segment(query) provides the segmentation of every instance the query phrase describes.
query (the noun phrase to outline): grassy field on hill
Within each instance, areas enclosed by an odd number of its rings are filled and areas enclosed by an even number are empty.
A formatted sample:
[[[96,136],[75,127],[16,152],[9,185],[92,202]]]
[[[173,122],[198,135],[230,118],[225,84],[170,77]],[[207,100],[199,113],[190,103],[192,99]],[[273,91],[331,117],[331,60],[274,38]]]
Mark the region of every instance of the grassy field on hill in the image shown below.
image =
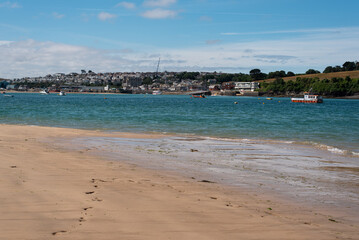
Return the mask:
[[[359,70],[355,70],[357,71],[346,71],[340,72],[324,73],[312,74],[308,74],[298,75],[289,77],[285,77],[281,78],[285,81],[289,81],[290,80],[295,81],[298,77],[303,78],[317,78],[321,80],[325,79],[340,78],[345,78],[348,76],[353,79],[359,79]],[[273,78],[272,79],[268,79],[256,81],[259,82],[272,82],[277,79]]]
[[[328,97],[338,97],[359,96],[359,70],[355,71],[337,72],[331,73],[309,74],[303,75],[299,75],[291,77],[287,77],[274,79],[261,80],[259,92],[270,95],[277,96],[291,96],[299,94],[303,94],[303,92],[310,91],[313,93],[319,94]]]

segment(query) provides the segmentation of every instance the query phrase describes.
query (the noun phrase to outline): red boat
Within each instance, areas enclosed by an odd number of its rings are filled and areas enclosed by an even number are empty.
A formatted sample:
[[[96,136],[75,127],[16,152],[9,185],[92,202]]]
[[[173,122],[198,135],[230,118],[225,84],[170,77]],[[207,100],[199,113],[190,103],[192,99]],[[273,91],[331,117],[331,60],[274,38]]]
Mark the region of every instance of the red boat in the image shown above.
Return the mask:
[[[305,92],[303,98],[291,98],[292,103],[293,102],[306,103],[323,103],[323,99],[322,96],[309,94],[308,92]]]
[[[205,95],[201,94],[202,95],[192,95],[192,97],[197,98],[206,98]]]

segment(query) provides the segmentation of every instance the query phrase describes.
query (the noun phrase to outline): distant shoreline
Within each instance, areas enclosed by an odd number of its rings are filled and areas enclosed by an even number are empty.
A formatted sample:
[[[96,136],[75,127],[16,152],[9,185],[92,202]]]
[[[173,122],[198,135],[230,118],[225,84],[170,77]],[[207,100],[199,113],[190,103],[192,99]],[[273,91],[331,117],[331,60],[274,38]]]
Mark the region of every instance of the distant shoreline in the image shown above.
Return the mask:
[[[135,95],[137,94],[127,93],[123,93],[103,92],[66,92],[66,94],[82,94],[97,95],[95,94],[104,95]],[[289,98],[293,97],[293,95],[280,95],[266,94],[262,94],[264,95],[256,96],[242,96],[234,95],[236,96],[228,95],[215,95],[218,96],[239,97],[252,97],[256,98],[267,97]],[[355,100],[359,99],[359,95],[355,95],[351,96],[333,97],[329,97],[323,96],[323,98],[328,99],[351,99]],[[190,93],[192,92],[163,92],[162,96],[163,95],[186,95],[190,96],[191,94]],[[40,94],[39,92],[25,91],[21,91],[7,90],[5,91],[1,91],[2,94],[2,92],[9,93],[25,93],[36,94]],[[59,93],[57,92],[50,92],[50,95],[56,95]],[[145,95],[147,94],[143,94],[141,95]],[[151,95],[153,94],[149,94],[147,95]]]

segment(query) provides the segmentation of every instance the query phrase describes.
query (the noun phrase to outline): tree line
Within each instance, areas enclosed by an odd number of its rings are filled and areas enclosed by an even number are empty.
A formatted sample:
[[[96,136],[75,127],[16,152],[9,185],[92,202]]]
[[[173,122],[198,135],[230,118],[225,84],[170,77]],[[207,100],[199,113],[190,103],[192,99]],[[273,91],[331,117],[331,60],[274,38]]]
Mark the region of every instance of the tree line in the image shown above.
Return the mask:
[[[324,71],[322,72],[325,73],[337,72],[346,71],[350,71],[359,70],[359,62],[355,61],[355,62],[346,61],[342,66],[330,66],[326,67]]]
[[[325,79],[321,80],[317,78],[302,78],[298,77],[295,81],[290,80],[286,82],[282,79],[277,79],[271,83],[264,82],[260,84],[260,92],[269,94],[278,95],[284,95],[299,94],[303,92],[308,91],[325,96],[331,97],[350,96],[359,93],[359,79],[352,79],[349,77],[343,78],[339,78]]]
[[[270,72],[267,74],[260,71],[262,70],[255,68],[257,69],[253,69],[249,72],[249,76],[250,74],[252,80],[263,80],[267,79],[280,78],[294,76],[299,75],[301,74],[295,74],[289,70],[286,74],[286,72],[282,70],[280,71]],[[359,62],[355,61],[353,62],[347,61],[342,66],[336,65],[338,66],[328,66],[324,69],[323,73],[339,72],[359,70]],[[312,69],[308,69],[305,73],[306,74],[315,74],[322,73],[318,70]]]
[[[220,84],[224,82],[228,82],[232,81],[237,82],[242,82],[262,80],[277,78],[282,78],[287,77],[298,76],[302,74],[296,74],[291,71],[285,72],[284,70],[269,72],[268,74],[263,72],[260,69],[256,68],[251,70],[250,70],[249,74],[241,73],[236,73],[232,74],[228,73],[224,73],[216,74],[218,73],[208,74],[202,76],[202,81],[207,81],[210,79],[216,79],[216,82]],[[324,69],[323,73],[338,72],[359,70],[359,62],[355,61],[352,62],[348,61],[341,66],[329,66]],[[188,79],[192,80],[197,79],[200,74],[199,72],[181,72],[176,74],[175,79],[179,81],[183,80]],[[318,70],[312,69],[308,69],[304,74],[315,74],[322,73]]]

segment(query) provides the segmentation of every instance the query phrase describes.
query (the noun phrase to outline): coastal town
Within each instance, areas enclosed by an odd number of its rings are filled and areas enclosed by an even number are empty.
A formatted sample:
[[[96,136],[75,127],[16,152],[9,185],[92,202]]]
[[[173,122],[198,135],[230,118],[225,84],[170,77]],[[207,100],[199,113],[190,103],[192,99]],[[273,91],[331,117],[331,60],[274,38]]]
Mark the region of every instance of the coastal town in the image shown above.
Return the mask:
[[[176,72],[165,71],[145,72],[115,72],[97,73],[91,70],[80,70],[79,72],[47,74],[46,76],[34,77],[27,77],[8,79],[0,78],[0,91],[62,93],[115,93],[138,94],[165,94],[169,95],[174,94],[188,94],[237,96],[298,97],[309,91],[327,97],[336,97],[359,98],[359,64],[356,60],[352,62],[348,61],[341,66],[329,66],[325,68],[323,72],[314,69],[310,69],[303,73],[296,74],[290,71],[286,72],[282,70],[264,73],[259,69],[253,69],[247,73],[199,72],[186,72],[188,71]]]
[[[226,74],[214,72],[153,72],[134,72],[96,73],[90,70],[89,71],[81,70],[81,74],[75,72],[67,74],[63,73],[50,74],[40,77],[27,77],[0,81],[0,86],[3,91],[38,92],[45,89],[51,92],[55,92],[94,93],[118,93],[151,94],[154,92],[160,92],[164,94],[181,94],[193,92],[202,92],[214,95],[239,95],[258,96],[259,83],[250,79],[242,81],[223,81],[224,77],[230,80],[236,75],[232,74]]]

